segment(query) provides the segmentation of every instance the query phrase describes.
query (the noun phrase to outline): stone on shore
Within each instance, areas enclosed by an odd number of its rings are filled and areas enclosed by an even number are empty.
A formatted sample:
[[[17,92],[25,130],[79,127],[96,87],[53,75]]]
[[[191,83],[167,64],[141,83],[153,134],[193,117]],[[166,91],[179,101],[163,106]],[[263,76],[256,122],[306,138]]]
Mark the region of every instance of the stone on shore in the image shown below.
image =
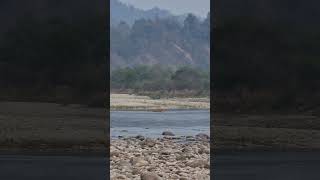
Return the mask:
[[[198,140],[209,140],[210,138],[207,134],[203,133],[200,133],[198,134],[194,137]]]
[[[162,135],[167,136],[175,136],[175,134],[170,131],[164,131],[162,134]]]
[[[210,156],[210,148],[209,141],[198,140],[181,142],[181,139],[165,138],[152,139],[150,138],[144,138],[144,140],[134,137],[129,137],[127,138],[111,140],[111,145],[110,150],[112,155],[110,160],[111,166],[111,180],[118,179],[124,179],[139,180],[143,179],[147,180],[170,179],[186,179],[209,180],[210,178],[209,162]]]
[[[144,173],[142,173],[141,178],[141,180],[162,180],[162,178],[160,178],[157,174],[148,172]]]
[[[142,142],[145,138],[145,137],[141,135],[138,135],[134,138],[141,140]]]

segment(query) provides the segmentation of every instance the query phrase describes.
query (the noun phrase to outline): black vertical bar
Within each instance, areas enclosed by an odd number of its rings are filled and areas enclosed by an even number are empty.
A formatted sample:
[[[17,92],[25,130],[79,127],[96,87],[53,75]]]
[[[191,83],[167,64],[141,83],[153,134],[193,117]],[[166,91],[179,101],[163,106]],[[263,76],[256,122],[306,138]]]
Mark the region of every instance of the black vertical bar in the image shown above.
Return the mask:
[[[107,0],[106,13],[106,41],[107,45],[106,54],[106,62],[107,60],[106,67],[107,72],[106,75],[106,85],[107,83],[106,92],[106,101],[107,99],[106,108],[106,125],[107,145],[107,160],[106,164],[107,164],[106,176],[108,180],[110,177],[110,11],[111,13],[110,6],[110,0]]]
[[[214,58],[213,60],[214,54],[213,56],[214,50],[213,42],[214,40],[214,34],[215,20],[215,16],[214,3],[217,1],[212,1],[214,2],[210,2],[210,179],[213,179],[213,168],[214,154],[213,156],[214,148],[214,134],[213,130],[214,112],[214,85],[213,78],[214,80],[212,69],[213,71],[214,62]]]

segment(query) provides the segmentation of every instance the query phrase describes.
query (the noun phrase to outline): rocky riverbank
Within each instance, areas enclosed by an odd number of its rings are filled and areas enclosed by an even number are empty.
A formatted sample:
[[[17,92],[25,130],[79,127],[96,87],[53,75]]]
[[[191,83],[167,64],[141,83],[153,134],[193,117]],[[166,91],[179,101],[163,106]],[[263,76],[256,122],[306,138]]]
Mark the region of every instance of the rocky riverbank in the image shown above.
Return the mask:
[[[165,136],[167,137],[155,139],[146,138],[142,136],[123,138],[111,140],[110,154],[111,160],[111,179],[114,180],[122,179],[143,180],[168,180],[172,179],[189,180],[210,180],[210,149],[209,140],[206,135],[201,134],[195,137],[182,137],[186,139]]]

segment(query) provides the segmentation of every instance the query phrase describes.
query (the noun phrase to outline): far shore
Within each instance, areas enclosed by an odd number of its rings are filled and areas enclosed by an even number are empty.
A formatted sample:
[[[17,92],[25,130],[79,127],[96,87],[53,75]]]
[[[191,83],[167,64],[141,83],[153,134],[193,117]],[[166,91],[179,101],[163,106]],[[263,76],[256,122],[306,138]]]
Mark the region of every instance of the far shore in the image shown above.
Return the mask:
[[[110,94],[110,106],[112,111],[152,111],[159,112],[169,110],[210,110],[210,97],[196,98],[182,98],[178,97],[174,98],[167,98],[153,99],[147,96],[136,95],[130,94]]]

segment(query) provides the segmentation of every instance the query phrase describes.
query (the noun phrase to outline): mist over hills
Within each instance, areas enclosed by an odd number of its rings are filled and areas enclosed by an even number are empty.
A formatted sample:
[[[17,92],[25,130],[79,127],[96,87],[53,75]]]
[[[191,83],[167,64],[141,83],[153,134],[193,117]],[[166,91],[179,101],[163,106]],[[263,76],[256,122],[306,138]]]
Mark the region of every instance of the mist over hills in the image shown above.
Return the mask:
[[[143,10],[135,7],[131,5],[123,3],[118,0],[111,0],[110,3],[111,25],[118,25],[121,21],[125,22],[130,25],[133,25],[136,20],[143,19],[148,19],[153,20],[157,18],[163,19],[164,18],[172,18],[177,20],[182,23],[186,17],[186,15],[184,15],[174,16],[170,11],[162,9],[155,7],[151,9],[147,10]]]
[[[147,11],[138,9],[134,7],[122,3],[117,0],[111,0],[111,30],[110,34],[111,38],[111,69],[141,65],[162,65],[171,67],[188,66],[203,68],[208,68],[210,59],[210,16],[203,20],[191,14],[178,17],[172,15],[169,11],[156,8]]]
[[[141,65],[162,65],[175,67],[180,66],[190,66],[204,68],[208,68],[210,63],[210,17],[201,22],[197,17],[190,14],[185,20],[183,25],[171,19],[145,20],[146,19],[137,20],[131,28],[127,23],[122,23],[115,27],[111,27],[111,68]]]

